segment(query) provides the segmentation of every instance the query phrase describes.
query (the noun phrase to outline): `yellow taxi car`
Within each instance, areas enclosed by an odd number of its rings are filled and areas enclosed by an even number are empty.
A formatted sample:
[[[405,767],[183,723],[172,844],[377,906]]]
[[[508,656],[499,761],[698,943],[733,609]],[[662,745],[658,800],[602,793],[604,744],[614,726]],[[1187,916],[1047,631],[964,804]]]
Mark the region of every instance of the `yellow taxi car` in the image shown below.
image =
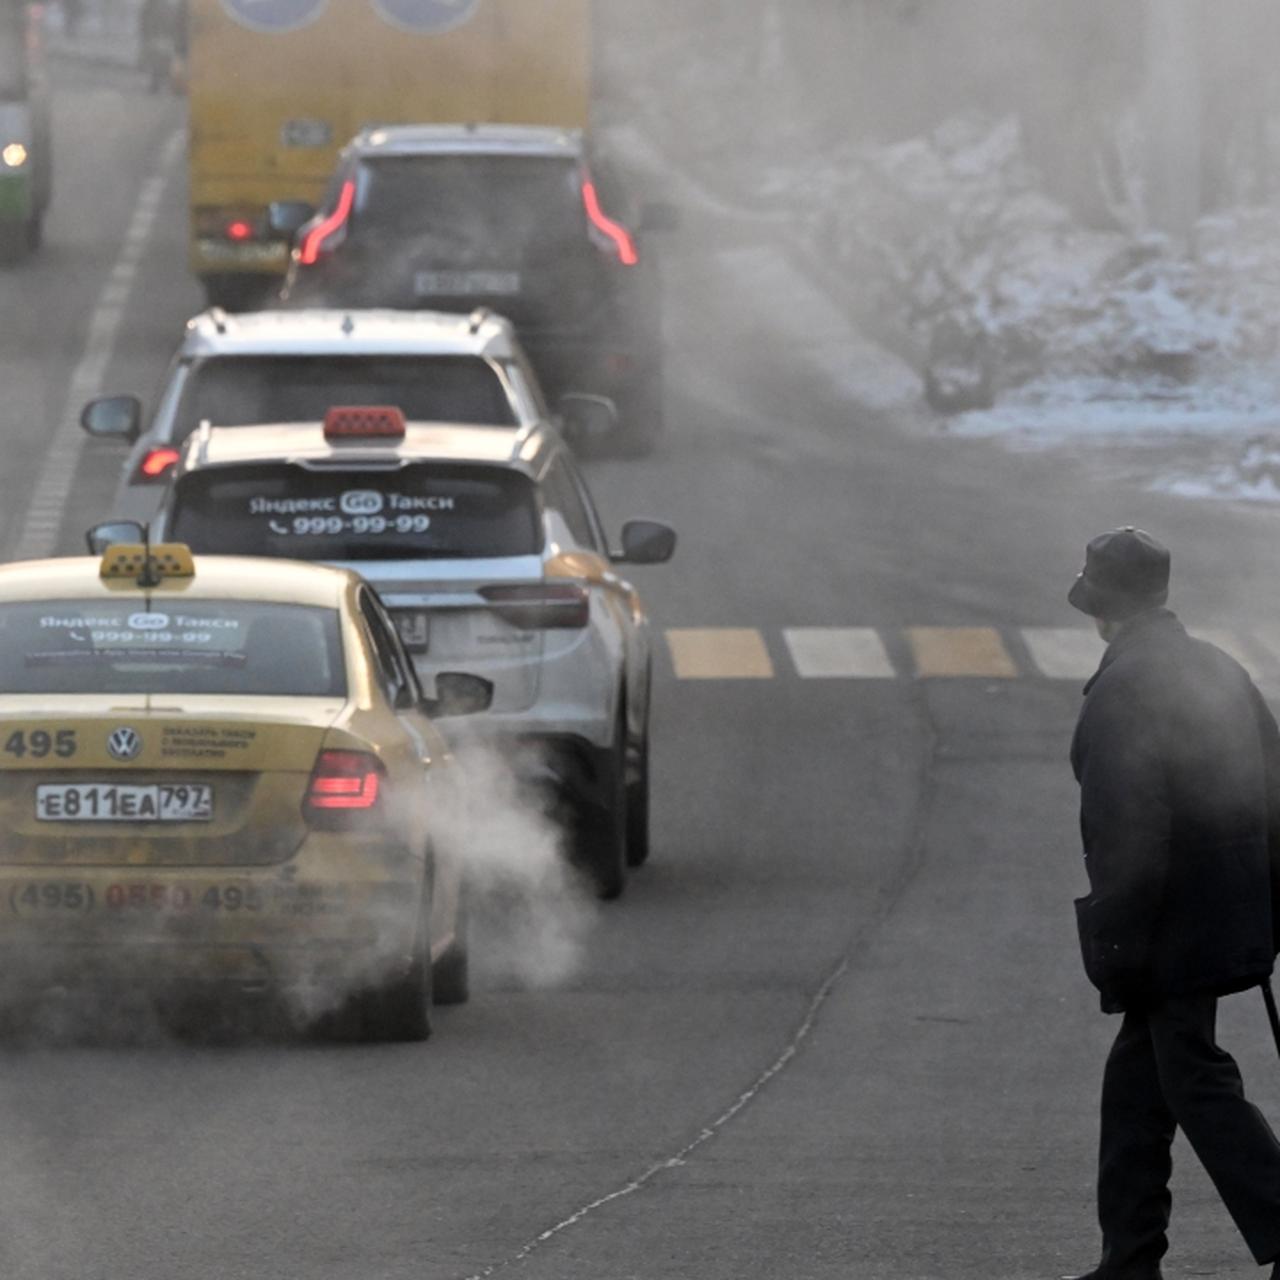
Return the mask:
[[[432,844],[433,791],[447,784],[453,761],[430,716],[483,708],[488,689],[478,677],[448,677],[429,701],[374,590],[353,572],[291,562],[212,556],[195,560],[184,545],[114,545],[103,558],[74,558],[0,565],[0,950],[6,975],[26,987],[123,972],[179,991],[192,982],[287,993],[301,1014],[353,1007],[371,1039],[421,1039],[429,1033],[432,995],[438,1004],[467,998],[467,959],[461,876],[455,857]]]

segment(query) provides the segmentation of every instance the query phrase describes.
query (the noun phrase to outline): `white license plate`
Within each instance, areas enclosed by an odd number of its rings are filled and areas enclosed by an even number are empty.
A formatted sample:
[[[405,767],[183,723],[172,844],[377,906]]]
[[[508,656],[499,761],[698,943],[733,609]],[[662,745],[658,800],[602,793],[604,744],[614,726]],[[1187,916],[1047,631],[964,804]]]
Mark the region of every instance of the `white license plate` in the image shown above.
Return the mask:
[[[413,653],[428,653],[430,634],[429,613],[425,610],[393,610],[391,615],[402,643],[407,651]]]
[[[188,783],[152,784],[121,784],[103,783],[40,784],[36,789],[36,819],[43,821],[171,822],[207,822],[213,817],[213,789],[211,785]]]
[[[420,271],[415,274],[414,281],[415,293],[419,296],[445,295],[451,296],[503,295],[508,296],[518,294],[520,290],[520,276],[518,272],[485,270],[466,271]]]

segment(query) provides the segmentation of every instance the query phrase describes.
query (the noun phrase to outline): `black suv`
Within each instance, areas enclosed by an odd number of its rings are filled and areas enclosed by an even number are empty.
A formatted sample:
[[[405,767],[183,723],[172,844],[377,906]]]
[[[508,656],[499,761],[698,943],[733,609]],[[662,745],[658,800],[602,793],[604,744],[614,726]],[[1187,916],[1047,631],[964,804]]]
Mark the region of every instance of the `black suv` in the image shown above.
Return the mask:
[[[485,306],[511,319],[553,403],[568,388],[609,396],[619,411],[618,442],[634,452],[651,448],[663,426],[661,309],[658,273],[632,230],[663,230],[674,221],[666,206],[650,205],[640,214],[629,207],[608,165],[588,160],[581,131],[536,126],[392,126],[364,131],[343,149],[322,208],[299,227],[282,299],[288,306],[387,307],[466,311]],[[279,204],[272,209],[273,224],[284,230],[311,210]]]

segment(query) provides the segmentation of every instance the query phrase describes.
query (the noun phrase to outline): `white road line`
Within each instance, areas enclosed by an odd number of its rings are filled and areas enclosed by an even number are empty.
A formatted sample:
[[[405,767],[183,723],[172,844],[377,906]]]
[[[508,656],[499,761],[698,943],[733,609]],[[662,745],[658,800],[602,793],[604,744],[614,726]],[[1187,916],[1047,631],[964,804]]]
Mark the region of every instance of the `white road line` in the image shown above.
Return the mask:
[[[55,554],[58,531],[86,437],[77,420],[82,403],[100,392],[138,266],[153,228],[168,177],[185,143],[184,131],[174,131],[161,150],[155,174],[144,183],[121,248],[91,316],[84,352],[71,375],[62,411],[31,493],[31,500],[21,522],[17,544],[10,547],[10,559],[40,559]]]
[[[1094,630],[1083,628],[1022,628],[1021,634],[1034,663],[1042,674],[1053,679],[1072,679],[1087,680],[1097,669],[1106,646]]]
[[[813,627],[809,628],[784,628],[783,635],[798,674],[804,678],[893,678],[897,674],[878,633],[872,628]]]

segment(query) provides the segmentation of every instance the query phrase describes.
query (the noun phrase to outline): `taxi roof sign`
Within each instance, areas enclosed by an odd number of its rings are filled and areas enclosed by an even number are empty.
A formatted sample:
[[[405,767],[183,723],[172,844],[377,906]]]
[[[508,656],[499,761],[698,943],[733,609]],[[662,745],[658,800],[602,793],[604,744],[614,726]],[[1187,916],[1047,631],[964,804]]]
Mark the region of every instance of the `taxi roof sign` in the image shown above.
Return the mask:
[[[155,586],[167,578],[193,578],[195,574],[194,560],[189,547],[181,543],[121,543],[110,546],[103,554],[99,570],[100,578],[107,581],[129,580],[140,586]]]
[[[326,439],[349,439],[394,438],[403,439],[406,433],[406,425],[403,411],[397,406],[334,406],[327,411],[324,421],[324,435]]]

